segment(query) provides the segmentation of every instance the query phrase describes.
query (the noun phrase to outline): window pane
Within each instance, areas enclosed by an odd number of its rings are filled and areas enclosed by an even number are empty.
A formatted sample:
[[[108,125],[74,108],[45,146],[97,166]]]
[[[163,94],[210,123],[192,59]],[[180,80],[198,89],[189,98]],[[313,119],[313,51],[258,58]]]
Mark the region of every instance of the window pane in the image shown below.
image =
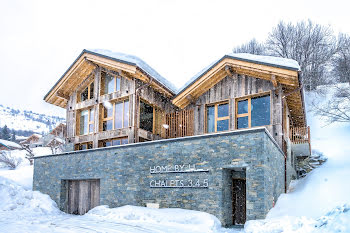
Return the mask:
[[[94,131],[94,124],[89,124],[89,133],[93,133]]]
[[[269,125],[270,123],[270,97],[269,95],[267,96],[259,97],[251,99],[251,125],[252,127],[256,126],[260,126]]]
[[[93,144],[92,143],[88,143],[88,149],[92,149],[93,148]]]
[[[84,89],[83,93],[82,91],[80,98],[81,96],[81,101],[84,101],[88,99],[88,86],[86,89]]]
[[[105,147],[106,146],[107,147],[112,146],[112,142],[110,141],[106,141]]]
[[[123,102],[119,102],[121,103],[116,103],[115,106],[115,129],[117,129],[122,128],[122,124],[123,110]]]
[[[94,98],[94,83],[93,81],[90,85],[90,99]]]
[[[93,122],[94,120],[94,109],[91,109],[90,112],[90,122]]]
[[[218,105],[218,115],[219,119],[221,117],[225,117],[229,115],[229,104],[222,104]]]
[[[80,121],[80,135],[83,135],[88,133],[88,110],[83,110],[82,112],[81,110]]]
[[[141,101],[140,104],[140,128],[141,128],[150,132],[153,132],[153,107]]]
[[[114,76],[107,74],[105,76],[105,94],[113,93],[115,90],[115,81]]]
[[[122,139],[121,142],[122,145],[127,144],[128,144],[128,139]]]
[[[117,83],[116,90],[116,91],[120,91],[120,83],[121,79],[120,78],[116,78]]]
[[[241,100],[243,101],[238,101],[238,111],[237,109],[238,114],[241,114],[248,113],[248,100]]]
[[[128,124],[129,122],[128,123],[129,117],[129,101],[125,101],[124,104],[124,125],[122,126],[127,127],[130,125]]]
[[[229,121],[228,119],[226,120],[217,121],[217,132],[221,131],[225,131],[229,129]]]
[[[111,120],[107,120],[109,121],[104,121],[103,124],[103,131],[112,130],[113,128],[113,121]]]
[[[237,118],[237,128],[239,129],[244,128],[248,128],[248,116],[244,116],[246,117],[241,117]]]
[[[106,103],[107,107],[104,107],[104,116],[105,118],[112,117],[113,113],[113,106],[110,104],[107,105]],[[111,106],[108,106],[109,105]]]
[[[211,107],[207,107],[207,129],[208,133],[213,132],[215,132],[215,119],[214,112],[215,106],[209,106]]]
[[[121,145],[121,144],[120,140],[113,140],[112,142],[113,146],[117,145]]]
[[[87,144],[81,144],[80,150],[86,150],[87,148]]]

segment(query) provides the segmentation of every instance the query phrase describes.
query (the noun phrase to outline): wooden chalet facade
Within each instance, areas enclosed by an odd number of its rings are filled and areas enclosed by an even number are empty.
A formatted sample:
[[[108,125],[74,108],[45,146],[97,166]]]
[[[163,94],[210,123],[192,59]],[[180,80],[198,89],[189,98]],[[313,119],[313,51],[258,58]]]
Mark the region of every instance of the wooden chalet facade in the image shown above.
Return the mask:
[[[67,126],[66,133],[67,143],[73,144],[75,150],[87,149],[154,140],[197,135],[265,126],[285,153],[292,150],[292,144],[306,144],[308,149],[304,154],[310,154],[310,142],[309,131],[306,121],[302,87],[300,83],[298,65],[288,59],[276,58],[270,62],[266,57],[246,54],[238,54],[226,55],[195,77],[178,92],[175,87],[139,58],[103,50],[90,51],[84,50],[44,98],[46,102],[59,106],[67,110]]]
[[[243,224],[247,220],[264,218],[282,192],[286,191],[291,179],[296,178],[296,156],[310,156],[310,132],[306,121],[302,87],[299,78],[299,66],[294,60],[247,54],[236,54],[226,55],[192,78],[180,91],[138,57],[102,50],[89,51],[84,50],[44,98],[46,102],[65,108],[67,112],[66,140],[72,152],[36,157],[33,188],[49,195],[64,212],[83,214],[96,205],[106,205],[114,207],[125,205],[156,206],[163,208],[183,208],[208,212],[217,216],[224,225]]]

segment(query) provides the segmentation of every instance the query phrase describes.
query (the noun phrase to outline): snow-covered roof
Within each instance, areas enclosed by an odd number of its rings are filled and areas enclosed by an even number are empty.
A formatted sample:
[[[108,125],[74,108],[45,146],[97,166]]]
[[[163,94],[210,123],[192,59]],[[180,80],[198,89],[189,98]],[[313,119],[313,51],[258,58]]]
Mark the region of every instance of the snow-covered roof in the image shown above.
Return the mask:
[[[107,57],[110,59],[116,60],[120,62],[126,62],[130,64],[138,67],[146,73],[155,79],[174,93],[177,93],[177,89],[175,85],[173,84],[168,80],[162,76],[150,66],[145,62],[141,59],[135,56],[118,52],[113,52],[109,50],[99,49],[92,49],[90,50],[83,50],[86,52],[91,53],[95,53],[98,55],[102,55]]]
[[[0,140],[0,144],[8,148],[18,148],[18,149],[22,148],[20,145],[14,142],[1,139]]]
[[[279,57],[258,55],[246,53],[231,53],[225,56],[227,56],[236,59],[251,62],[261,64],[273,66],[275,67],[288,69],[300,71],[300,67],[297,61],[296,61],[292,59]]]
[[[191,78],[178,90],[177,94],[181,93],[184,90],[190,85],[216,65],[224,59],[226,58],[230,58],[243,61],[275,67],[280,68],[292,70],[300,71],[300,67],[297,61],[291,59],[278,57],[258,55],[246,53],[231,53],[226,55],[221,58],[216,60],[206,67],[199,72]]]

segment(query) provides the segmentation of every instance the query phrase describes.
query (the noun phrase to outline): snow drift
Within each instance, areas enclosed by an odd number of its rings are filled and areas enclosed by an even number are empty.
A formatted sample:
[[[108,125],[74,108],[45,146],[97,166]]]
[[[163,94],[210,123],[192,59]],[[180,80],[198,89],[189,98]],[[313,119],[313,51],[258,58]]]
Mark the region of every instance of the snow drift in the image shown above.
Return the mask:
[[[108,208],[108,206],[99,206],[89,211],[86,215],[90,217],[106,219],[117,222],[139,223],[143,223],[167,226],[172,227],[180,227],[182,231],[191,232],[208,232],[217,231],[221,228],[221,224],[219,220],[214,216],[210,214],[203,212],[191,210],[187,210],[175,208],[159,209],[153,209],[144,207],[140,207],[127,205],[122,207],[114,208]]]

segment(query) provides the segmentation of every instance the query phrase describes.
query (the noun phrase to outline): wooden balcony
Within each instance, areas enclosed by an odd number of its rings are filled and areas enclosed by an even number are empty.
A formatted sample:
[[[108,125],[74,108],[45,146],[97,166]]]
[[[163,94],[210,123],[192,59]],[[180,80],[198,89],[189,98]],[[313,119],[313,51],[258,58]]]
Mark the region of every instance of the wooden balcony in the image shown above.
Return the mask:
[[[297,156],[307,156],[311,155],[311,148],[310,127],[308,126],[306,127],[291,127],[290,130],[290,135],[289,135],[292,145],[292,152]]]
[[[184,110],[177,112],[170,113],[166,114],[164,120],[163,118],[163,123],[166,127],[163,137],[164,138],[175,138],[189,136],[193,136],[194,134],[194,113],[193,109],[188,109],[190,110]]]

